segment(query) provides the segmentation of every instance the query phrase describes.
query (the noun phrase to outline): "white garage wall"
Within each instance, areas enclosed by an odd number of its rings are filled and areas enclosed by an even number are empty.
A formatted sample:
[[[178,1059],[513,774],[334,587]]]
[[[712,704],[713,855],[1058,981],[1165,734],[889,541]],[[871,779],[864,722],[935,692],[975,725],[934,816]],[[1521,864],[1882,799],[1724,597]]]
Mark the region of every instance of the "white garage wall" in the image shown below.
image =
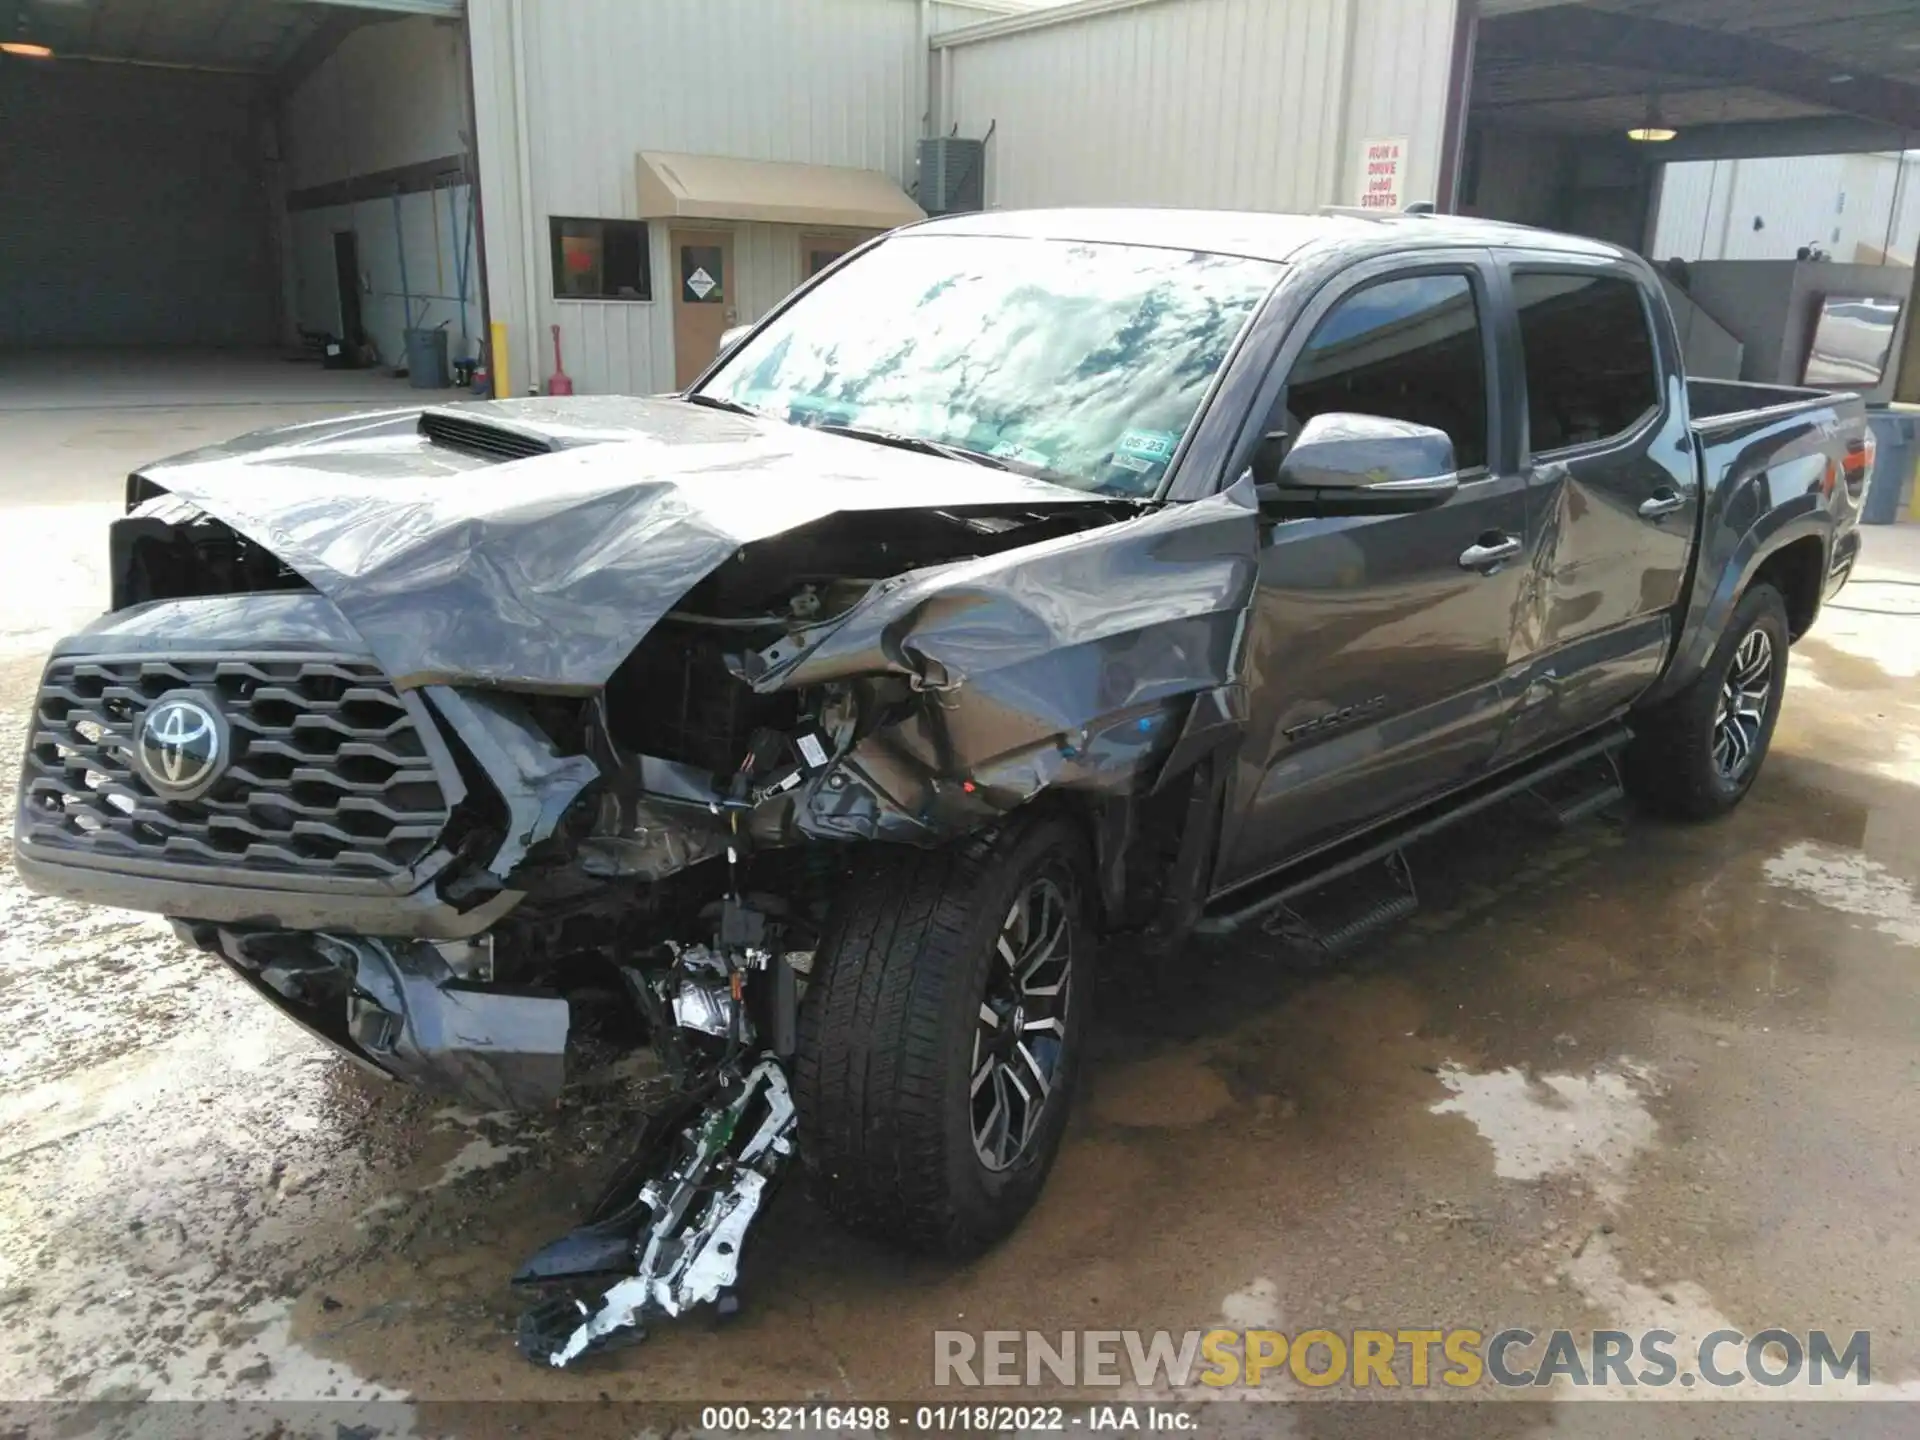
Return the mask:
[[[1407,202],[1435,198],[1457,0],[1085,0],[1035,15],[1002,20],[935,36],[939,130],[977,137],[993,132],[987,155],[989,207],[1129,203],[1292,210],[1358,202],[1363,140],[1404,136],[1412,143],[1402,190]]]
[[[649,393],[672,388],[672,285],[666,223],[651,225],[653,302],[555,300],[551,291],[548,216],[637,219],[636,162],[642,148],[877,169],[910,186],[915,142],[920,133],[925,68],[920,6],[911,0],[718,0],[470,0],[468,8],[492,317],[510,326],[511,385],[522,394],[552,369],[547,326],[563,325],[568,371],[582,390]],[[765,225],[714,226],[733,229],[740,320],[755,318],[798,282],[795,232]]]
[[[1901,158],[1890,154],[1808,156],[1674,163],[1664,169],[1653,254],[1690,259],[1791,259],[1802,245],[1825,247],[1838,263],[1877,263],[1885,249],[1901,263],[1911,263],[1920,244],[1920,150]]]
[[[362,276],[362,324],[385,364],[401,360],[407,307],[403,298],[401,239],[405,242],[405,287],[413,298],[412,323],[426,329],[446,324],[451,356],[475,353],[482,328],[477,232],[470,248],[464,244],[472,191],[463,178],[468,165],[465,43],[458,23],[417,17],[371,24],[354,31],[287,97],[281,112],[282,166],[289,203],[289,311],[306,328],[338,333],[341,321],[333,249],[335,231],[355,231]],[[464,308],[465,345],[459,279],[463,250],[471,249],[468,302]]]
[[[291,221],[296,279],[293,313],[303,327],[337,334],[340,320],[333,241],[335,231],[355,231],[363,282],[361,301],[362,323],[384,364],[396,363],[403,353],[404,294],[411,294],[413,323],[422,329],[446,325],[450,357],[471,355],[484,335],[477,258],[472,260],[464,317],[459,299],[459,247],[468,216],[471,187],[461,184],[401,196],[398,222],[391,197],[294,212]],[[400,261],[400,235],[405,238],[406,268],[404,292]],[[471,250],[478,256],[477,234]]]

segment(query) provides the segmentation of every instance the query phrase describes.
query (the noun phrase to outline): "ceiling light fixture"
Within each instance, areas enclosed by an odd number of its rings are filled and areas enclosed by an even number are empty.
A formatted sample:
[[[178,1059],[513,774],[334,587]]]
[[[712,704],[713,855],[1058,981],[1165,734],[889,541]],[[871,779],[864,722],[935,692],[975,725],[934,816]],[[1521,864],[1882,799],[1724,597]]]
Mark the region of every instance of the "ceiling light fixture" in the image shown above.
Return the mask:
[[[1677,131],[1663,123],[1657,90],[1649,94],[1645,118],[1642,125],[1627,130],[1626,134],[1630,140],[1643,143],[1662,143],[1676,139]]]
[[[51,58],[53,54],[51,48],[40,44],[24,41],[0,41],[0,51],[9,54],[24,58],[43,59]]]

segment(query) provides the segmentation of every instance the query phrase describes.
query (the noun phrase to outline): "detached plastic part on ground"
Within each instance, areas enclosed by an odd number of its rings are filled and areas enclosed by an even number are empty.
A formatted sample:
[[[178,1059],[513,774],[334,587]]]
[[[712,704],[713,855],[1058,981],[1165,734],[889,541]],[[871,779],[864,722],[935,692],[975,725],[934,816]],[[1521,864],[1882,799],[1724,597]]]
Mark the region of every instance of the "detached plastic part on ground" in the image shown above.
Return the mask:
[[[789,1052],[796,987],[789,959],[752,946],[725,953],[694,945],[681,950],[665,975],[625,972],[641,1008],[655,1021],[655,1045],[679,1086],[666,1105],[645,1117],[631,1156],[607,1187],[587,1223],[539,1251],[515,1274],[514,1283],[576,1289],[595,1277],[623,1276],[592,1301],[570,1292],[552,1296],[523,1313],[517,1346],[533,1363],[564,1367],[585,1355],[643,1341],[650,1323],[710,1303],[731,1314],[747,1236],[793,1154],[796,1114],[781,1056],[761,1049],[746,1006],[749,981],[765,987],[776,1042]],[[723,925],[752,924],[752,912],[731,902]]]

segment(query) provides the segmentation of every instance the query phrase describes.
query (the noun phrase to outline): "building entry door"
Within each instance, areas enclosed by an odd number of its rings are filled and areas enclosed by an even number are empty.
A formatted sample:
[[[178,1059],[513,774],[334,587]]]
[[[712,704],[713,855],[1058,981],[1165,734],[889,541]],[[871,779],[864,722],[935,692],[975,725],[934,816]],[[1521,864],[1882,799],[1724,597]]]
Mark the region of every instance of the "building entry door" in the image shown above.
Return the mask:
[[[675,283],[674,320],[675,388],[686,388],[717,355],[721,334],[736,322],[737,307],[731,231],[671,231]]]

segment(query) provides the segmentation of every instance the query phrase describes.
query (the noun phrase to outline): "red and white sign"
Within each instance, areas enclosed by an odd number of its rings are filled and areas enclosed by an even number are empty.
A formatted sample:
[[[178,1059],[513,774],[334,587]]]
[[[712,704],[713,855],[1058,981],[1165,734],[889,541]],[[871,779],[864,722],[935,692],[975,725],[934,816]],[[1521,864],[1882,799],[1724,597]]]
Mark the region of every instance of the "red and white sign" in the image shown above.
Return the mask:
[[[1405,136],[1365,139],[1361,146],[1361,166],[1358,204],[1363,209],[1397,212],[1404,208],[1403,191],[1409,139]]]

